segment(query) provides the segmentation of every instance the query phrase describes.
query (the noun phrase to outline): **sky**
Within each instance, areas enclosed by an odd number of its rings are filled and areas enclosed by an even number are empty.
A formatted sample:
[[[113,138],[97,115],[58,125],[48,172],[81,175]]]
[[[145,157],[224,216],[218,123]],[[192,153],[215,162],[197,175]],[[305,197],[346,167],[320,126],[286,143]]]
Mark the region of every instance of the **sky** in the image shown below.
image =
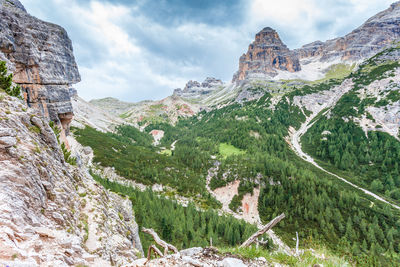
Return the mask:
[[[169,96],[175,88],[183,88],[188,80],[202,81],[207,77],[214,77],[229,82],[237,69],[240,55],[246,52],[256,33],[268,25],[277,30],[284,43],[292,49],[317,40],[323,41],[347,34],[377,13],[389,7],[394,0],[165,0],[21,0],[29,13],[43,20],[58,24],[66,29],[72,42],[82,81],[74,86],[80,96],[87,100],[109,97],[114,97],[124,101],[133,102],[144,100],[157,100]]]

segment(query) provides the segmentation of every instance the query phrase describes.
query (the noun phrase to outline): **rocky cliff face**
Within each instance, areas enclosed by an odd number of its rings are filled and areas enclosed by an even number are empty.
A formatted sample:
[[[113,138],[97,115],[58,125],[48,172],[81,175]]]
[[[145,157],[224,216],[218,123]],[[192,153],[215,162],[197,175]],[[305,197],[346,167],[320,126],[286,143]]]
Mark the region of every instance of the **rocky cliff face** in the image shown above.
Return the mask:
[[[218,88],[218,87],[223,85],[222,81],[218,79],[210,77],[207,77],[202,83],[195,81],[190,80],[186,85],[184,89],[183,90],[179,88],[174,90],[174,91],[173,95],[178,96],[185,98],[190,98],[194,99],[202,97],[210,94]]]
[[[37,110],[25,107],[22,101],[0,93],[0,144],[0,266],[62,266],[79,265],[106,266],[127,264],[141,254],[141,246],[130,200],[109,192],[95,183],[84,167],[71,166],[65,162],[54,132]],[[76,151],[82,151],[80,158],[91,153],[90,149],[82,148],[70,141]]]
[[[256,35],[255,41],[249,47],[248,52],[240,57],[239,64],[239,69],[233,78],[233,82],[244,80],[248,78],[268,78],[301,79],[312,80],[318,78],[323,78],[324,73],[329,67],[329,61],[332,64],[361,62],[362,60],[370,57],[385,48],[400,40],[400,2],[396,2],[387,9],[370,18],[361,26],[345,36],[323,42],[319,41],[313,42],[293,51],[291,51],[284,45],[275,31],[268,27],[264,29]],[[279,70],[286,71],[285,75],[277,76]]]
[[[273,77],[277,75],[277,70],[283,70],[291,72],[295,72],[301,70],[299,60],[294,52],[289,50],[285,44],[281,40],[277,32],[269,27],[267,27],[255,35],[255,40],[249,47],[247,53],[241,56],[239,62],[239,69],[233,78],[233,82],[243,80],[248,76],[257,75],[267,75]]]
[[[328,61],[338,57],[342,60],[347,61],[358,61],[371,56],[400,38],[400,2],[394,3],[387,9],[370,18],[361,26],[345,36],[323,42],[318,41],[304,46],[301,48],[296,50],[296,54],[301,58],[315,57],[316,56],[321,58],[320,61]]]
[[[14,75],[13,81],[21,85],[26,102],[29,106],[38,110],[46,117],[62,125],[63,129],[67,131],[73,116],[73,111],[70,96],[70,91],[71,85],[80,81],[80,77],[73,53],[72,45],[66,31],[60,26],[42,21],[28,14],[22,4],[17,0],[0,0],[0,59],[6,60]]]

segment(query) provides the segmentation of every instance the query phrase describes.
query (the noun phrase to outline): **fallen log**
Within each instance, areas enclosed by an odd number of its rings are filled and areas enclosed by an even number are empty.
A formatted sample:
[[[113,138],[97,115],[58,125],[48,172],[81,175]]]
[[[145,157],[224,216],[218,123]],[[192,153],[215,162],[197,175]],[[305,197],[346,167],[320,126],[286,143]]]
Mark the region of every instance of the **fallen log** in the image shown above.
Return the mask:
[[[164,256],[166,256],[167,255],[169,250],[173,251],[174,253],[178,253],[178,249],[172,245],[162,240],[158,235],[153,229],[142,228],[142,232],[146,233],[152,236],[155,242],[160,246],[164,248]]]
[[[260,235],[262,235],[273,227],[284,218],[285,218],[285,214],[283,212],[282,214],[276,217],[272,220],[266,225],[261,229],[254,234],[241,245],[240,248],[246,247],[250,246],[253,242],[255,242]]]

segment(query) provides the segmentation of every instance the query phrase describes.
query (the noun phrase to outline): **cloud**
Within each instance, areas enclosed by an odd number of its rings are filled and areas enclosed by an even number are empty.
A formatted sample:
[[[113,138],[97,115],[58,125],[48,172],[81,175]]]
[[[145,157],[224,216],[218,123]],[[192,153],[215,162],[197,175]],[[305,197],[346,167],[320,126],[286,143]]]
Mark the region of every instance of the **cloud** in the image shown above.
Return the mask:
[[[209,75],[229,81],[237,69],[239,56],[244,53],[257,32],[266,26],[274,27],[291,49],[319,39],[324,40],[342,35],[357,27],[369,17],[389,6],[391,0],[273,0],[207,0],[197,1],[175,0],[135,0],[22,0],[28,12],[42,19],[56,23],[66,28],[73,43],[76,58],[82,77],[82,82],[76,85],[79,94],[86,99],[90,99],[111,96],[127,101],[138,101],[146,99],[159,99],[170,95],[175,87],[183,87],[189,79],[203,80]]]
[[[298,48],[302,45],[318,40],[323,41],[345,35],[363,23],[370,17],[387,8],[393,0],[294,0],[282,0],[278,1],[252,0],[249,8],[247,17],[251,19],[248,23],[252,28],[259,29],[268,25],[277,28],[282,38],[290,48]]]

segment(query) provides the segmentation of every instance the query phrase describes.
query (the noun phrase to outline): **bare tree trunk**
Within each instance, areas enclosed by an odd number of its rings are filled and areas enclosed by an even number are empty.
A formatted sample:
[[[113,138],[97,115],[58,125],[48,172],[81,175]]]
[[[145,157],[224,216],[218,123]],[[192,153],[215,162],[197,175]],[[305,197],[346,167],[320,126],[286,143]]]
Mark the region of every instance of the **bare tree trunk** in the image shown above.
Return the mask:
[[[240,246],[241,248],[250,246],[254,241],[256,241],[259,236],[262,235],[273,227],[280,221],[284,218],[285,218],[285,214],[283,212],[282,214],[278,216],[272,220],[266,225],[261,229],[254,234],[248,239]]]
[[[169,244],[161,239],[156,232],[152,229],[143,228],[142,230],[143,232],[151,235],[156,243],[160,246],[164,248],[164,256],[167,255],[169,250],[173,251],[174,253],[178,253],[178,252],[177,248],[170,244]]]

